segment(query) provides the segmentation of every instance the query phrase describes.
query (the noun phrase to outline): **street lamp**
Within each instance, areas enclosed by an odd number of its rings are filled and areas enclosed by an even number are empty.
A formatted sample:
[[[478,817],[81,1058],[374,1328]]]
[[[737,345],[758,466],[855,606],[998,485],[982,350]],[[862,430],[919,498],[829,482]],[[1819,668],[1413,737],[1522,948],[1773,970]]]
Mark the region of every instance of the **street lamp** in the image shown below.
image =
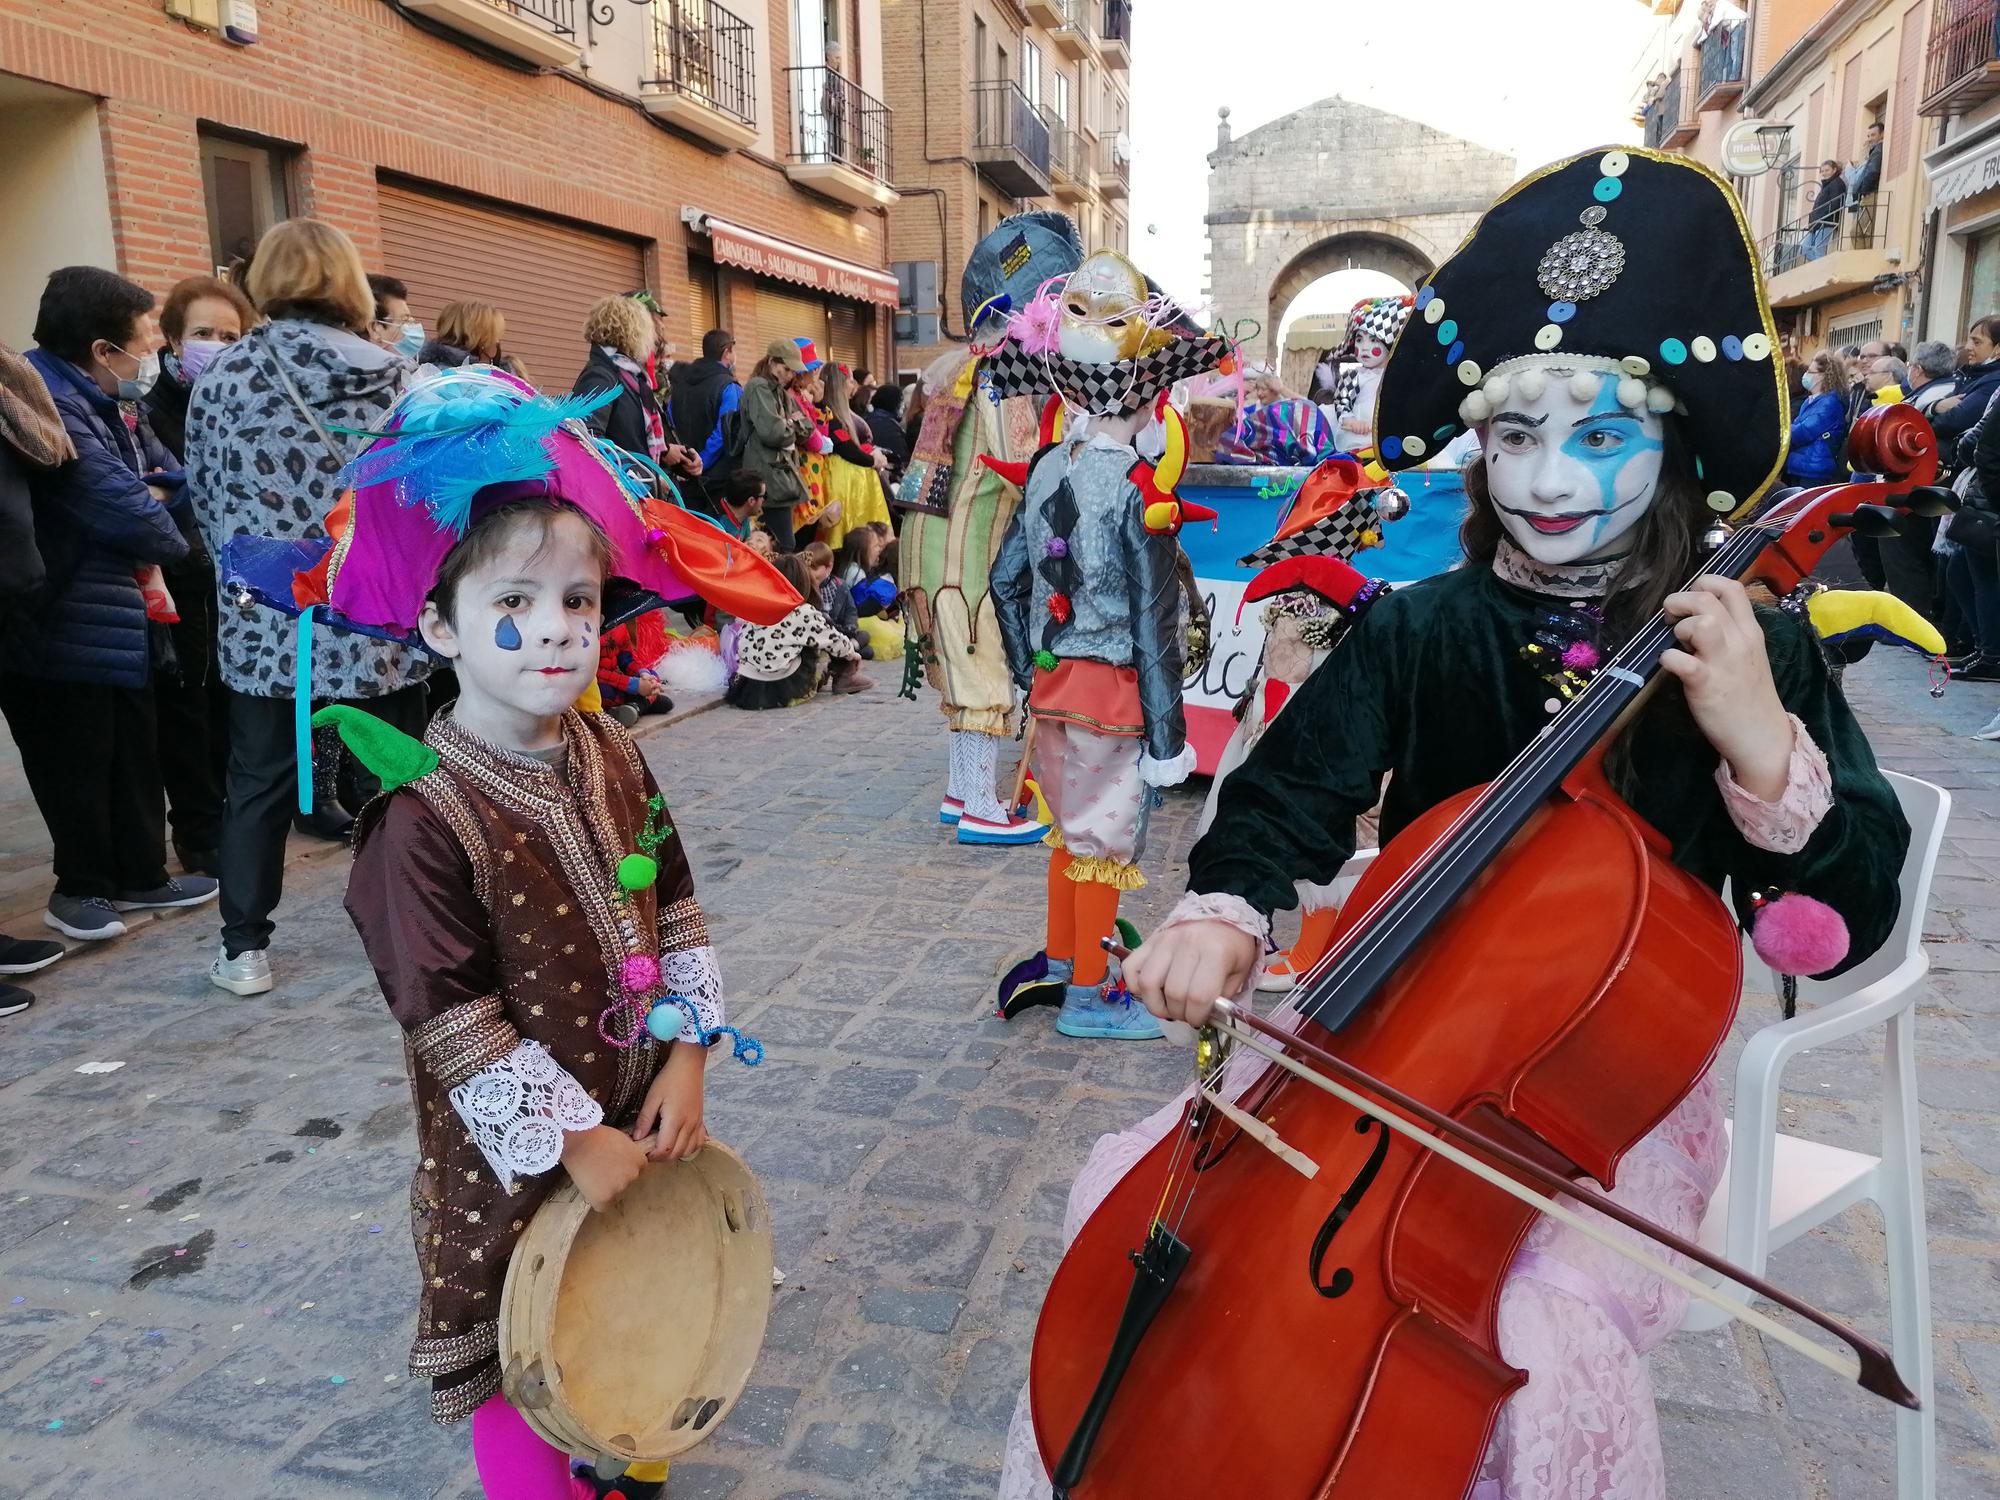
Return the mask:
[[[1775,169],[1789,156],[1792,127],[1789,123],[1772,123],[1759,126],[1755,132],[1759,152],[1767,169]]]

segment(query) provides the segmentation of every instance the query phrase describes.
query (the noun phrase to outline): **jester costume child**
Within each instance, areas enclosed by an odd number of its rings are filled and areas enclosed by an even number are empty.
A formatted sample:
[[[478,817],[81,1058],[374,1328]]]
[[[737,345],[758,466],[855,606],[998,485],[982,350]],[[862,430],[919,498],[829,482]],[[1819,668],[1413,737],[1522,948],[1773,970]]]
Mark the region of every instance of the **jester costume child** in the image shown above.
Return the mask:
[[[1788,426],[1781,365],[1754,247],[1730,188],[1701,165],[1672,154],[1609,147],[1551,166],[1509,191],[1422,289],[1384,373],[1374,421],[1384,465],[1401,469],[1470,428],[1483,455],[1469,471],[1468,564],[1381,598],[1300,688],[1223,786],[1208,830],[1190,854],[1189,894],[1125,966],[1128,983],[1167,1016],[1200,1022],[1219,987],[1246,1006],[1272,911],[1295,904],[1301,882],[1332,883],[1355,851],[1355,821],[1380,799],[1384,843],[1445,800],[1496,778],[1633,631],[1662,609],[1677,627],[1665,684],[1622,733],[1606,762],[1620,794],[1692,877],[1729,891],[1745,926],[1773,892],[1819,903],[1845,927],[1810,972],[1838,972],[1869,957],[1893,927],[1908,826],[1806,623],[1715,577],[1675,594],[1712,519],[1750,512],[1781,471]],[[1507,1399],[1470,1486],[1473,1500],[1665,1500],[1665,1465],[1645,1356],[1679,1325],[1688,1294],[1574,1229],[1544,1217],[1528,1230],[1497,1299],[1498,1352],[1527,1378]],[[1692,1239],[1723,1171],[1729,1142],[1712,1074],[1706,1075],[1622,1158],[1611,1197],[1657,1225]],[[1186,1095],[1133,1128],[1100,1139],[1072,1189],[1065,1235],[1072,1239],[1133,1165],[1184,1119]],[[1070,1433],[1038,1430],[1025,1392],[1009,1438],[1001,1500],[1048,1500],[1047,1473]],[[1211,1262],[1201,1316],[1227,1339],[1233,1296],[1267,1296]],[[1238,1098],[1262,1070],[1241,1058],[1212,1087]],[[1191,1492],[1230,1493],[1221,1458],[1188,1478]],[[1340,1338],[1340,1303],[1322,1294],[1302,1312]],[[1552,932],[1599,919],[1573,904],[1546,914]],[[1341,1200],[1333,1225],[1387,1210]],[[1506,994],[1470,1026],[1507,1026]],[[1332,1162],[1329,1208],[1351,1174]],[[1302,1019],[1285,1005],[1271,1019],[1290,1028]]]
[[[605,1123],[628,1130],[672,1050],[734,1037],[738,1057],[754,1062],[762,1049],[725,1026],[722,983],[678,830],[637,744],[609,714],[560,712],[558,744],[537,753],[504,748],[463,727],[448,709],[418,742],[353,709],[327,711],[352,750],[379,775],[387,792],[362,811],[347,905],[404,1039],[416,1104],[420,1163],[411,1186],[421,1311],[409,1369],[432,1380],[431,1411],[441,1424],[478,1413],[474,1442],[489,1496],[566,1495],[566,1456],[546,1452],[492,1472],[493,1454],[539,1452],[501,1397],[496,1322],[510,1254],[531,1217],[560,1180],[567,1138]],[[763,559],[704,519],[656,497],[580,424],[594,397],[551,402],[501,372],[471,366],[416,383],[399,402],[383,435],[355,462],[332,553],[294,579],[294,603],[347,628],[401,639],[412,636],[455,543],[496,512],[579,512],[610,544],[603,621],[696,592],[742,618],[771,622],[800,601]],[[501,652],[520,652],[523,634],[505,614],[492,636]],[[597,654],[585,622],[579,689]],[[520,1478],[519,1464],[556,1475],[541,1489]]]
[[[999,1010],[1009,1016],[1029,1004],[1061,1002],[1058,1030],[1076,1037],[1156,1038],[1158,1025],[1121,994],[1108,991],[1103,939],[1113,934],[1121,893],[1139,887],[1149,814],[1159,788],[1177,785],[1194,769],[1181,698],[1186,653],[1178,528],[1189,509],[1170,497],[1178,421],[1163,401],[1162,367],[1184,376],[1219,361],[1221,350],[1176,328],[1180,316],[1121,255],[1100,251],[1071,274],[1058,294],[1058,352],[1042,360],[1049,380],[1068,407],[1065,429],[1027,465],[1023,502],[994,565],[993,586],[1010,666],[1036,724],[1030,763],[1053,818],[1045,947],[1003,980]],[[1135,447],[1149,412],[1166,425],[1149,461]],[[1166,365],[1146,363],[1171,351],[1180,357]]]

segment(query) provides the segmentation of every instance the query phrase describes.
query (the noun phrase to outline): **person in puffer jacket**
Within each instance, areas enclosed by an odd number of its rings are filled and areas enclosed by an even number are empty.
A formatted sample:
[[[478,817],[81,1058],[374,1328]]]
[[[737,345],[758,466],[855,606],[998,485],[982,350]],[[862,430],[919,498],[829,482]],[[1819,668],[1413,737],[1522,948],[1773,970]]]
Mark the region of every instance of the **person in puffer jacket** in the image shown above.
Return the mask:
[[[124,911],[194,905],[215,898],[216,881],[200,876],[169,877],[165,862],[165,813],[152,690],[160,630],[152,629],[139,575],[182,557],[188,548],[169,506],[180,504],[178,466],[148,429],[138,405],[158,373],[160,337],[149,292],[111,271],[71,266],[52,273],[42,296],[29,360],[50,392],[76,457],[30,477],[37,540],[48,575],[40,591],[15,614],[0,645],[0,703],[53,844],[56,885],[44,916],[46,925],[75,939],[100,940],[124,934]]]

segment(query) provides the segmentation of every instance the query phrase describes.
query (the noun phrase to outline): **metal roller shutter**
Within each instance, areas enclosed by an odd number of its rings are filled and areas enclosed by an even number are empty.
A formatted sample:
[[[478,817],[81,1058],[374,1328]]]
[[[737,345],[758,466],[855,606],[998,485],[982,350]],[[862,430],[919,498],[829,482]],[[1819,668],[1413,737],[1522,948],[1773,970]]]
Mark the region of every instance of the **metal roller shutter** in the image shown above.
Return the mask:
[[[408,284],[412,309],[433,329],[439,309],[454,300],[477,299],[495,302],[506,318],[504,349],[524,364],[531,381],[548,392],[569,391],[587,356],[581,330],[588,307],[602,295],[628,292],[645,285],[643,249],[636,241],[558,221],[384,181],[379,184],[378,200],[387,271]]]
[[[690,326],[681,342],[685,351],[684,358],[698,358],[700,342],[705,333],[721,326],[716,263],[705,258],[689,257],[688,274],[690,290]]]
[[[828,346],[828,322],[825,302],[812,297],[790,293],[771,280],[761,279],[756,282],[756,337],[753,346],[760,351],[779,338],[809,337],[819,343],[822,359]]]
[[[829,308],[831,358],[853,369],[868,366],[867,331],[871,321],[870,311],[857,304],[846,302],[833,302]]]

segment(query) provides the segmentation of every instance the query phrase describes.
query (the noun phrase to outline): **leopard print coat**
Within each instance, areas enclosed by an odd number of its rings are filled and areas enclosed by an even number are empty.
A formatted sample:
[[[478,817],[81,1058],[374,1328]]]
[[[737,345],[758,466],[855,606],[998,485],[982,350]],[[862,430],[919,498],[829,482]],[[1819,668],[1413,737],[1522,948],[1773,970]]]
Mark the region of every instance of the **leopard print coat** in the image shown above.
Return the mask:
[[[288,318],[265,324],[216,356],[195,388],[187,420],[186,461],[192,503],[212,554],[221,560],[230,537],[248,534],[298,541],[325,537],[323,522],[338,498],[337,475],[365,440],[352,433],[380,426],[413,368],[409,361],[343,330]],[[226,595],[219,601],[221,672],[229,689],[261,697],[290,698],[295,687],[295,622],[259,604],[241,608]],[[421,649],[342,632],[322,631],[315,635],[312,666],[314,699],[365,699],[381,696],[427,678],[433,666]],[[333,455],[295,404],[276,372],[279,360],[343,456]]]

